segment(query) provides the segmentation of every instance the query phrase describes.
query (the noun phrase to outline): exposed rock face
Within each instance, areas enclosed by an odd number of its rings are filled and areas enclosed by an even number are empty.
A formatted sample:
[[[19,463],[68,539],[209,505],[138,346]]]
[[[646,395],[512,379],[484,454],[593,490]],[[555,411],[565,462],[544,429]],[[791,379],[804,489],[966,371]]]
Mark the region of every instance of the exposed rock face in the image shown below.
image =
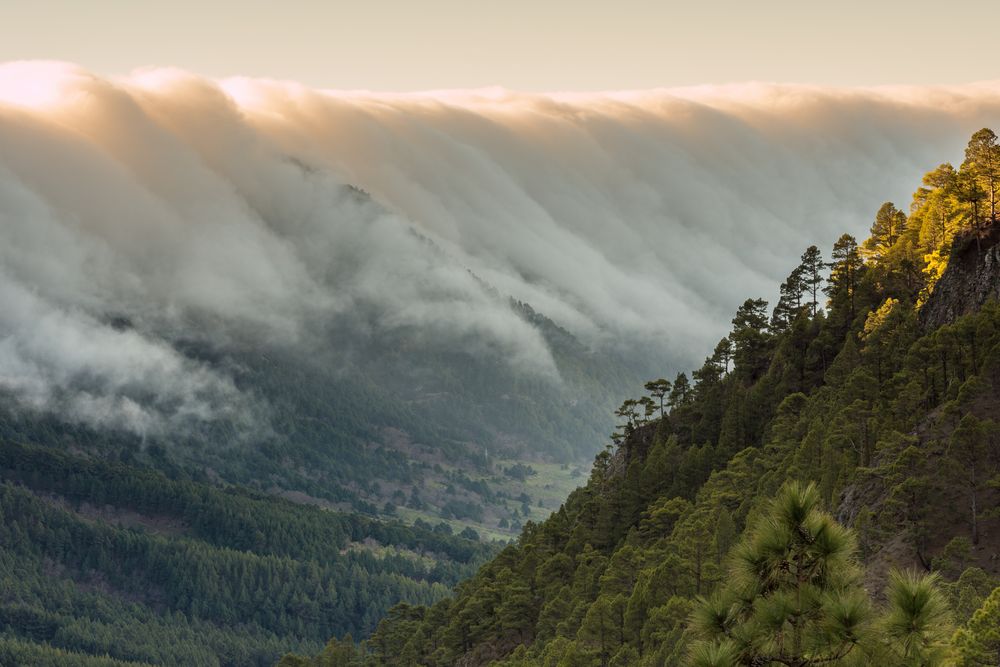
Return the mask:
[[[645,460],[651,448],[661,421],[655,420],[649,423],[639,426],[632,431],[622,444],[613,454],[609,462],[609,475],[614,476],[624,476],[630,464],[635,460]]]
[[[1000,300],[1000,225],[994,225],[983,236],[978,244],[973,235],[956,242],[956,246],[945,272],[936,285],[930,298],[920,311],[920,320],[925,330],[929,331],[952,322],[963,315],[976,311],[989,300]]]

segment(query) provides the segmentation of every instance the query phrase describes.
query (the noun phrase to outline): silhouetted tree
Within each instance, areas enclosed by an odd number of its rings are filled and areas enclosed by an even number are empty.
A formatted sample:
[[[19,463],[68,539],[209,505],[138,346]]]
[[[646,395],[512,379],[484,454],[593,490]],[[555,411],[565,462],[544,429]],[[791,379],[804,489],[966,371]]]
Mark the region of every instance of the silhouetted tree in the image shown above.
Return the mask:
[[[650,394],[650,396],[658,401],[661,417],[663,416],[664,406],[664,400],[671,390],[672,384],[669,380],[662,378],[645,383],[645,388]]]
[[[818,306],[818,296],[823,280],[823,272],[825,265],[821,253],[817,246],[813,245],[808,247],[801,257],[801,263],[799,269],[802,287],[810,296],[811,315],[815,317]]]
[[[687,404],[691,397],[691,386],[686,373],[682,372],[676,376],[667,402],[669,406],[673,408]]]

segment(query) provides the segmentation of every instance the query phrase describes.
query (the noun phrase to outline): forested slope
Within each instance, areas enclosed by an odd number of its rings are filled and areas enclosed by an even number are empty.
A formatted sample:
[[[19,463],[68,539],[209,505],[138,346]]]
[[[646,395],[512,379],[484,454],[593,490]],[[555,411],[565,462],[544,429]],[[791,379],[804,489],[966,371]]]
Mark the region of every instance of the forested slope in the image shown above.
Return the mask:
[[[944,164],[928,174],[914,196],[909,216],[888,202],[878,211],[867,241],[841,236],[827,259],[812,246],[781,286],[781,298],[769,314],[764,300],[748,299],[735,315],[731,332],[695,372],[648,383],[649,396],[624,402],[618,413],[622,428],[596,460],[589,480],[546,522],[527,525],[519,538],[447,598],[429,607],[398,605],[364,644],[334,640],[314,659],[286,656],[282,665],[636,665],[835,664],[994,665],[998,652],[996,592],[1000,580],[1000,430],[995,420],[1000,406],[1000,306],[989,301],[1000,201],[1000,149],[991,130],[975,133],[959,170]],[[810,630],[795,615],[803,603],[781,595],[784,575],[777,571],[756,597],[745,598],[746,563],[758,563],[761,578],[769,566],[754,555],[762,548],[794,553],[782,540],[806,539],[814,531],[842,569],[815,576],[814,594],[828,601],[838,597],[819,586],[835,581],[841,594],[856,586],[858,594],[823,609],[833,619]],[[940,581],[888,574],[891,569],[938,573]],[[820,537],[841,531],[821,507],[850,529],[837,539]],[[947,304],[959,291],[971,295],[967,302]],[[740,626],[761,633],[758,637],[740,636]],[[728,600],[713,617],[713,600]],[[945,315],[920,318],[922,308]],[[967,284],[969,274],[988,284]],[[779,639],[785,629],[794,648]]]
[[[383,334],[374,332],[370,323],[354,323],[330,333],[320,352],[234,340],[205,341],[194,332],[191,339],[170,342],[186,358],[230,376],[241,395],[251,398],[253,428],[239,421],[251,418],[237,413],[232,421],[218,420],[167,433],[139,434],[108,425],[101,427],[68,419],[58,411],[23,409],[14,396],[0,392],[0,439],[72,448],[97,456],[135,463],[199,481],[238,484],[267,492],[292,495],[346,510],[395,518],[385,503],[400,506],[418,494],[411,507],[422,520],[459,519],[466,525],[514,536],[506,527],[524,518],[506,505],[524,491],[519,488],[510,499],[494,480],[493,460],[583,464],[599,436],[612,422],[608,411],[617,395],[640,375],[613,357],[595,354],[566,331],[527,305],[493,292],[495,302],[544,336],[558,368],[559,379],[522,372],[492,353],[436,344],[412,330]],[[470,476],[481,482],[474,488],[454,487],[453,475]],[[449,503],[479,508],[459,515],[448,510]],[[133,398],[139,406],[159,398],[143,392]],[[122,316],[116,325],[126,332],[132,323]]]
[[[95,403],[88,420],[79,419],[59,401],[76,392],[92,396],[101,380],[84,374],[37,405],[27,405],[15,391],[0,391],[0,664],[113,664],[112,660],[171,665],[270,664],[286,651],[316,651],[330,634],[368,636],[389,608],[399,602],[431,605],[497,550],[491,540],[516,535],[525,520],[546,515],[584,475],[581,456],[605,429],[614,397],[638,375],[613,356],[596,354],[549,318],[472,277],[484,288],[486,300],[545,339],[559,378],[523,372],[495,351],[429,339],[414,327],[379,328],[362,307],[353,319],[326,322],[308,346],[280,344],[192,317],[181,327],[144,331],[189,363],[230,379],[236,392],[218,414],[168,430],[131,430],[107,419]],[[178,408],[150,376],[152,389],[136,382],[122,386],[139,413],[150,407]],[[149,322],[123,306],[96,315],[126,342]],[[375,215],[385,213],[365,193],[346,187],[344,195]],[[537,470],[555,470],[559,480],[540,483]]]
[[[447,534],[325,510],[234,487],[220,488],[188,480],[173,480],[152,469],[84,457],[48,448],[5,442],[0,447],[0,655],[2,664],[86,664],[86,655],[162,665],[267,665],[289,649],[315,646],[331,633],[367,634],[384,611],[400,600],[427,605],[444,596],[452,584],[470,573],[490,552],[489,546]]]

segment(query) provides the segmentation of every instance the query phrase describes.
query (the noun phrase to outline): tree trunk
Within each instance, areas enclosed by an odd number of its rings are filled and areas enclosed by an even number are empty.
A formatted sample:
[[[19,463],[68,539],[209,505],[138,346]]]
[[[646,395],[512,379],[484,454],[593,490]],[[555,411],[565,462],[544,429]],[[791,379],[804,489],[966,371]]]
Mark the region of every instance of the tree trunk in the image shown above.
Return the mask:
[[[972,516],[972,541],[973,545],[978,545],[980,540],[978,525],[978,504],[977,491],[975,483],[973,481],[972,490],[972,500],[971,504]]]

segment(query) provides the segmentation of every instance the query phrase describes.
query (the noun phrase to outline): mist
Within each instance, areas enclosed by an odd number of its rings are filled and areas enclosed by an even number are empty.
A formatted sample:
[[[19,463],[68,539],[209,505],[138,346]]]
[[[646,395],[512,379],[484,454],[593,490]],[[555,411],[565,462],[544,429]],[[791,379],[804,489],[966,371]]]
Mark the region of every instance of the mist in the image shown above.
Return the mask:
[[[523,94],[497,89],[399,94],[312,90],[294,83],[243,79],[215,81],[177,70],[149,70],[111,80],[60,62],[0,65],[0,385],[24,410],[54,410],[79,422],[153,434],[256,410],[223,368],[197,361],[180,352],[178,340],[319,350],[334,361],[351,343],[330,333],[347,329],[360,337],[396,332],[427,345],[456,346],[500,356],[516,370],[560,381],[544,337],[496,294],[527,302],[596,350],[611,349],[650,364],[650,377],[696,365],[726,331],[736,305],[750,295],[771,298],[806,246],[816,243],[826,252],[841,232],[864,236],[879,204],[890,199],[905,209],[921,175],[945,160],[960,162],[967,137],[982,126],[1000,126],[1000,83],[943,88],[844,89],[759,84],[635,92]]]

